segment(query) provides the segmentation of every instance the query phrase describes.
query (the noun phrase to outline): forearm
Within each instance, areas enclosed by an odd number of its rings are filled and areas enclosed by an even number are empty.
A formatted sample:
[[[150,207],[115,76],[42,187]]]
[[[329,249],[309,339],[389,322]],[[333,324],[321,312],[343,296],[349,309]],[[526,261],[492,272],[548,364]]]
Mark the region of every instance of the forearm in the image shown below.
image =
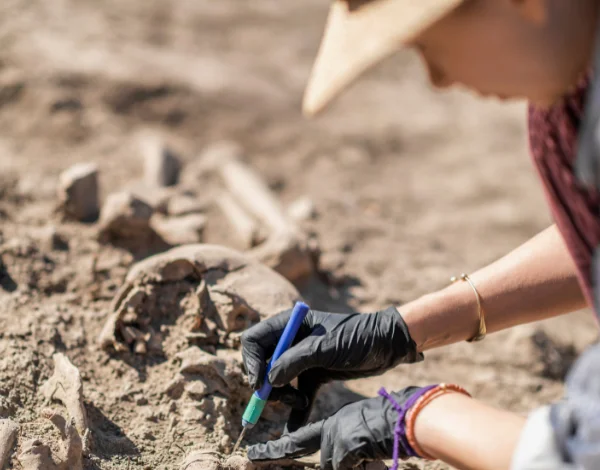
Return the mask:
[[[525,418],[511,413],[495,409],[461,394],[453,393],[437,398],[423,409],[417,417],[415,424],[415,437],[420,446],[426,453],[447,463],[460,470],[508,470],[522,430],[525,424]]]
[[[585,300],[577,281],[575,266],[556,227],[552,226],[501,259],[470,275],[480,294],[485,312],[488,333],[574,311],[585,307]],[[400,310],[409,328],[412,337],[421,351],[469,339],[477,333],[478,315],[476,296],[467,282],[460,282],[451,285],[440,291],[423,297],[404,306]]]

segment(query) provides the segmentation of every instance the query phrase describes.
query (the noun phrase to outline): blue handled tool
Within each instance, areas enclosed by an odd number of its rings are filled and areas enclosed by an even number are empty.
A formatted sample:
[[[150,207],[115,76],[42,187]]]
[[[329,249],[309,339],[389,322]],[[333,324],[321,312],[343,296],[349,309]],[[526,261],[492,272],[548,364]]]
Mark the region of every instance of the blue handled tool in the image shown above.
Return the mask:
[[[289,320],[280,338],[273,355],[267,367],[264,380],[263,386],[253,394],[242,418],[242,423],[243,429],[241,434],[233,449],[232,453],[235,453],[244,436],[247,429],[251,429],[258,421],[266,404],[273,386],[269,383],[268,376],[272,366],[291,345],[299,329],[310,309],[304,302],[297,302],[295,305]]]

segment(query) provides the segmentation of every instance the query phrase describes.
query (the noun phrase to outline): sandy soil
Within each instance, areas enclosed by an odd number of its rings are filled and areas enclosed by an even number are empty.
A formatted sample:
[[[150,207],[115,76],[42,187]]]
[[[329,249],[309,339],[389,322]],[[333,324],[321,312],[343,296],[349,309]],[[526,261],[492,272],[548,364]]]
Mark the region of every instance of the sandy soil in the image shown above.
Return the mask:
[[[418,61],[404,52],[374,71],[323,117],[308,123],[299,115],[301,96],[325,19],[326,2],[236,1],[74,1],[4,0],[0,8],[0,415],[21,425],[9,468],[23,468],[17,457],[30,439],[50,439],[54,453],[61,437],[42,411],[48,404],[40,388],[54,372],[53,353],[64,353],[79,370],[93,443],[83,460],[84,469],[176,469],[193,450],[210,449],[225,453],[238,433],[242,398],[235,405],[212,401],[220,427],[185,425],[186,398],[174,398],[162,388],[177,373],[178,363],[148,355],[104,351],[97,340],[111,310],[111,302],[136,259],[127,249],[97,243],[97,225],[65,221],[57,210],[56,188],[59,174],[77,161],[98,164],[102,197],[132,185],[143,174],[138,139],[147,130],[163,136],[190,167],[206,146],[225,138],[242,144],[248,162],[259,171],[285,206],[306,195],[313,199],[318,216],[302,224],[305,231],[317,235],[322,253],[321,268],[336,275],[334,284],[317,277],[296,287],[313,307],[325,310],[366,312],[407,301],[443,286],[452,275],[473,270],[503,255],[551,223],[526,151],[524,105],[487,102],[459,91],[430,92]],[[379,378],[353,382],[324,391],[322,413],[337,407],[345,400],[374,395],[382,385],[392,389],[441,381],[459,382],[483,401],[519,412],[560,397],[565,363],[597,336],[591,314],[584,312],[498,334],[477,345],[461,344],[430,353],[422,364],[399,368]],[[211,205],[203,241],[240,249],[239,243]],[[248,437],[247,443],[278,435],[284,410],[273,407],[269,426]],[[48,245],[48,226],[53,226],[64,243]],[[194,197],[210,196],[210,188],[198,179]],[[424,468],[447,468],[434,463]]]

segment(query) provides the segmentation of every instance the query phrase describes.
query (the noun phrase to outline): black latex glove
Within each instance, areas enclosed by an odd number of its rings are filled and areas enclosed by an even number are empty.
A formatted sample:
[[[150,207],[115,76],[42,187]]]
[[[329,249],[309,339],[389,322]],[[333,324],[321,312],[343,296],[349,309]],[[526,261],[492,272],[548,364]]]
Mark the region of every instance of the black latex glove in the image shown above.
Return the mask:
[[[275,441],[248,447],[248,459],[256,461],[276,460],[301,457],[321,451],[321,470],[341,470],[350,469],[364,462],[391,459],[393,455],[394,441],[394,431],[398,418],[398,413],[387,399],[380,397],[360,401],[346,406],[333,416],[325,420],[308,425]],[[390,394],[401,406],[420,388],[410,387],[400,392]],[[406,454],[400,445],[400,458],[406,458]]]
[[[406,324],[397,310],[392,308],[372,314],[334,314],[310,310],[296,336],[294,346],[287,350],[273,366],[269,375],[269,381],[275,387],[285,387],[286,403],[295,405],[287,424],[287,431],[294,431],[307,422],[311,407],[319,387],[328,381],[362,378],[381,374],[400,363],[410,363],[422,360],[423,356],[417,352],[415,343],[410,336]],[[258,324],[249,329],[242,335],[243,358],[250,384],[258,390],[263,384],[267,361],[271,356],[292,313],[288,310]],[[294,389],[287,384],[298,377],[298,390]],[[281,396],[274,388],[274,397]]]

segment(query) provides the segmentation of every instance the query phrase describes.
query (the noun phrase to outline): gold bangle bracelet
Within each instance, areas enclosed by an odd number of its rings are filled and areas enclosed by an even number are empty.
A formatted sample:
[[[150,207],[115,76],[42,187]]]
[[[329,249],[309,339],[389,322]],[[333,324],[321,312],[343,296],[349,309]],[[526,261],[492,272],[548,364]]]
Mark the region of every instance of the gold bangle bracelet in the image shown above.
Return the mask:
[[[480,295],[475,285],[472,281],[468,275],[463,273],[458,277],[452,277],[450,282],[454,283],[460,281],[464,281],[468,283],[471,287],[475,294],[477,302],[479,319],[479,324],[478,331],[475,336],[467,341],[470,342],[477,342],[482,340],[486,337],[487,333],[487,329],[485,319],[485,313],[482,304],[482,300]]]

